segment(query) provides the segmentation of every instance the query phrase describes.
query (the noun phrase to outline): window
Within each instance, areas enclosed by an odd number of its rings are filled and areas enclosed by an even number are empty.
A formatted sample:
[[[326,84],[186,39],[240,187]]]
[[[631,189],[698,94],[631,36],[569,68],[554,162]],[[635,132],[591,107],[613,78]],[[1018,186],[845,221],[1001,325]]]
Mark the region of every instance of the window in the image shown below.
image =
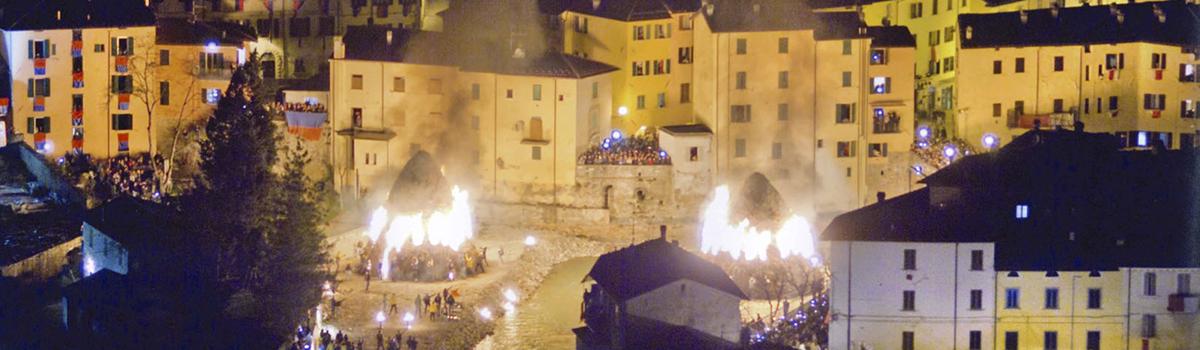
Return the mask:
[[[1018,288],[1007,288],[1005,291],[1005,309],[1019,309],[1019,301],[1020,293]]]
[[[472,100],[480,100],[481,96],[481,89],[479,84],[474,82],[471,86],[471,92]]]
[[[947,42],[952,42],[956,33],[956,26],[949,26],[944,29],[943,41]],[[953,1],[949,1],[947,3],[952,5]]]
[[[903,270],[916,270],[916,253],[915,249],[905,249],[903,252]]]
[[[362,108],[352,108],[352,120],[351,118],[353,128],[363,128],[363,112]]]
[[[1086,337],[1086,350],[1100,350],[1101,339],[1101,335],[1100,331],[1088,331]]]
[[[541,152],[541,147],[539,146],[532,146],[531,151],[531,159],[534,160],[540,160],[542,159]]]
[[[1085,98],[1083,101],[1084,105],[1083,106],[1083,113],[1086,114],[1090,114],[1090,99]]]
[[[131,37],[117,37],[111,39],[111,45],[113,48],[112,52],[111,52],[113,56],[129,56],[134,54],[134,39]]]
[[[532,117],[529,122],[528,135],[527,139],[532,140],[544,140],[543,135],[543,120],[539,117]]]
[[[1180,107],[1181,114],[1181,118],[1197,118],[1197,105],[1195,101],[1189,100],[1181,100],[1181,109]]]
[[[969,331],[969,345],[968,350],[982,350],[982,335],[981,331]]]
[[[982,271],[984,263],[984,254],[983,250],[971,250],[971,265],[970,269],[973,271]]]
[[[915,311],[915,291],[911,290],[904,290],[903,293],[903,300],[902,311]]]
[[[837,144],[837,157],[842,158],[851,157],[855,156],[856,145],[856,141],[839,141]],[[906,262],[907,265],[907,259]]]
[[[28,79],[27,85],[28,89],[28,93],[29,97],[50,97],[50,78],[41,78],[39,79]],[[131,84],[131,79],[129,81]],[[131,85],[130,88],[131,91]]]
[[[1064,108],[1064,100],[1062,99],[1054,99],[1053,102],[1053,109],[1054,113],[1062,113],[1065,111]]]
[[[640,110],[645,109],[646,103],[645,95],[638,95],[636,99],[636,108]]]
[[[1013,109],[1015,114],[1019,116],[1024,114],[1024,101],[1019,100],[1014,102],[1014,107]]]
[[[928,41],[930,46],[934,46],[939,44],[941,31],[939,30],[933,30],[935,31],[930,31],[928,34]]]
[[[736,83],[735,88],[739,90],[743,90],[746,89],[746,84],[747,76],[746,72],[742,71],[736,73]]]
[[[1190,274],[1186,273],[1181,273],[1177,275],[1177,294],[1190,294],[1190,282],[1191,278]]]
[[[852,104],[836,104],[836,117],[835,122],[839,124],[846,124],[854,122],[854,117],[853,108]]]
[[[871,53],[870,62],[871,65],[884,65],[888,63],[887,57],[887,53],[886,49],[873,49]]]
[[[1019,205],[1016,205],[1015,213],[1015,217],[1018,219],[1027,219],[1029,214],[1029,210],[1028,205],[1021,204],[1017,204]]]
[[[789,104],[785,103],[781,103],[783,104],[778,104],[777,111],[777,121],[787,121],[789,118]]]
[[[691,94],[690,87],[690,83],[680,83],[680,104],[686,103],[690,103],[690,98]]]
[[[982,290],[976,289],[970,291],[970,310],[982,310]]]
[[[1100,309],[1102,304],[1101,295],[1101,289],[1095,288],[1088,289],[1088,294],[1087,305],[1088,309]]]
[[[1105,59],[1105,69],[1111,70],[1116,69],[1123,69],[1124,65],[1124,53],[1120,54],[1106,54]]]
[[[939,10],[938,1],[939,0],[932,0],[931,7],[931,15],[937,15]],[[954,0],[949,0],[952,1]]]
[[[868,143],[868,157],[873,158],[878,158],[887,157],[888,151],[888,143]]]
[[[1063,56],[1055,56],[1054,59],[1054,71],[1059,72],[1064,70],[1064,60]]]
[[[1058,336],[1057,332],[1051,331],[1044,332],[1043,345],[1043,350],[1058,350]]]
[[[599,93],[599,89],[598,82],[592,82],[591,86],[592,96],[593,99],[598,98]]]
[[[1002,72],[1002,61],[998,60],[994,60],[996,61],[993,61],[993,74],[1001,74]]]
[[[513,89],[507,89],[506,92],[506,98],[509,99],[513,99],[514,97],[514,93]]]
[[[121,131],[132,130],[133,126],[133,118],[131,114],[114,114],[112,117],[112,129],[117,131]]]
[[[1059,308],[1059,290],[1056,288],[1045,288],[1045,297],[1044,308],[1053,310]]]
[[[169,81],[161,81],[160,84],[159,99],[160,97],[160,105],[166,106],[170,105],[170,88]]]
[[[161,49],[159,53],[159,64],[162,66],[166,66],[170,65],[170,54],[169,50],[163,49]]]
[[[581,16],[574,16],[574,30],[579,33],[588,33],[588,18]]]
[[[678,50],[678,60],[680,64],[688,64],[692,63],[692,57],[693,47],[680,47]]]
[[[994,103],[992,106],[992,113],[993,117],[998,117],[1002,116],[1002,104],[1000,103]]]
[[[318,21],[318,26],[319,36],[334,36],[334,21],[332,17],[321,17]]]
[[[50,117],[31,117],[27,119],[27,132],[31,134],[38,133],[47,133],[51,132]]]
[[[1118,96],[1110,96],[1109,98],[1108,109],[1111,111],[1117,111],[1118,109]]]
[[[1018,332],[1013,331],[1005,332],[1005,342],[1004,346],[1005,350],[1019,350],[1019,339]]]
[[[406,81],[404,77],[393,77],[393,84],[392,91],[395,92],[401,92],[401,93],[406,91]],[[355,76],[360,78],[359,85],[361,90],[361,76]],[[353,81],[352,84],[353,86]]]
[[[665,93],[658,93],[657,96],[657,104],[658,108],[665,108],[666,104],[666,97]]]
[[[786,37],[782,37],[778,39],[778,53],[785,54],[789,52],[789,39]]]
[[[902,334],[902,350],[914,350],[915,345],[914,332],[908,331],[904,331]]]
[[[684,15],[686,16],[680,16],[680,30],[684,30],[684,31],[693,29],[692,28],[692,20],[691,16]]]
[[[747,42],[745,38],[740,38],[736,39],[736,54],[739,55],[745,55],[747,52]]]
[[[1141,336],[1144,338],[1152,338],[1156,336],[1156,315],[1150,314],[1145,314],[1142,318],[1142,332]]]
[[[1154,69],[1166,69],[1166,53],[1152,53],[1151,68]]]
[[[787,89],[789,86],[789,71],[780,71],[778,74],[778,88],[783,89]]]
[[[1149,296],[1155,296],[1157,288],[1157,278],[1156,273],[1151,272],[1147,272],[1144,276],[1144,295]]]
[[[1144,94],[1144,109],[1149,110],[1160,110],[1165,109],[1166,99],[1166,94]]]
[[[95,44],[94,47],[94,52],[99,53],[104,52],[105,50],[105,45],[103,44]]]
[[[872,87],[871,94],[885,94],[890,93],[890,77],[872,77]]]
[[[438,79],[429,79],[428,94],[442,94],[442,80]]]
[[[216,88],[211,88],[209,89],[203,89],[202,91],[204,98],[205,103],[212,105],[216,104],[220,101],[221,97],[221,90]]]
[[[842,87],[851,87],[852,83],[852,73],[848,71],[844,71],[843,73],[842,71]]]
[[[741,158],[746,156],[746,143],[745,139],[740,138],[735,140],[735,157]]]
[[[1016,73],[1025,73],[1025,58],[1016,58],[1015,63],[1015,67],[1014,69]],[[994,65],[994,73],[999,75],[999,69],[996,62]]]
[[[910,4],[910,18],[913,19],[919,18],[922,16],[923,8],[923,3],[916,2]]]
[[[289,20],[289,34],[293,37],[306,37],[311,35],[311,21],[306,17],[295,17]]]
[[[842,54],[844,55],[848,55],[852,54],[852,41],[847,39],[842,41]]]
[[[692,161],[698,161],[699,159],[699,151],[698,147],[690,147],[689,150],[689,160]]]
[[[351,82],[351,89],[354,90],[362,90],[363,88],[363,76],[358,74],[354,74],[356,75],[352,75]]]
[[[751,121],[751,105],[732,105],[731,108],[731,122],[736,123],[747,123]]]
[[[540,84],[534,84],[532,90],[532,100],[535,101],[541,101],[542,93],[542,85]]]
[[[942,64],[945,72],[952,72],[955,68],[955,59],[952,55],[951,57],[945,57],[943,60],[943,64]]]
[[[83,60],[82,56],[75,56],[77,57],[72,57],[72,72],[75,73],[82,73],[83,71]],[[80,86],[74,86],[77,87],[82,87]]]
[[[132,76],[124,75],[112,76],[112,93],[116,94],[123,93],[132,93],[133,89],[133,81]]]
[[[783,146],[782,143],[777,142],[772,144],[772,159],[782,159],[783,150]]]

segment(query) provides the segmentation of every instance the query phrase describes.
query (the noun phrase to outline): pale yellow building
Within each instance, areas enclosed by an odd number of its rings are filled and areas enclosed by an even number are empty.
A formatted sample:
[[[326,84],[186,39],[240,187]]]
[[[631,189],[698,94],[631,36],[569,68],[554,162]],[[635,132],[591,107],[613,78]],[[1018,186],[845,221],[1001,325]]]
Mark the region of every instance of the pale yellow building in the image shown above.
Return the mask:
[[[962,38],[955,84],[959,87],[954,133],[979,146],[986,135],[994,135],[1002,143],[1039,123],[1044,128],[1057,127],[1072,128],[1076,120],[1083,122],[1089,131],[1117,134],[1125,147],[1151,147],[1158,141],[1168,148],[1194,147],[1200,126],[1197,122],[1197,103],[1200,99],[1197,76],[1200,60],[1188,50],[1198,42],[1193,34],[1200,26],[1195,15],[1200,12],[1199,6],[1177,2],[1162,2],[1040,10],[983,15],[964,15],[960,17]],[[1094,23],[1087,27],[1064,25],[1077,22]]]
[[[754,172],[764,173],[796,209],[824,214],[850,210],[875,201],[879,192],[895,195],[911,190],[909,150],[913,136],[912,61],[913,53],[911,36],[901,27],[864,27],[853,14],[817,14],[790,1],[763,1],[750,6],[725,6],[724,2],[705,9],[695,22],[694,107],[698,122],[709,126],[714,134],[716,182],[737,184]]]
[[[650,127],[694,123],[693,64],[696,58],[693,45],[693,25],[701,1],[635,0],[604,0],[600,1],[567,1],[562,16],[563,52],[581,57],[598,61],[620,68],[620,72],[614,74],[613,106],[613,125],[632,133],[643,126]]]
[[[446,168],[445,173],[453,183],[475,191],[477,197],[524,203],[569,204],[571,199],[562,197],[575,184],[576,157],[610,131],[612,67],[601,63],[558,53],[534,54],[517,48],[504,52],[468,50],[469,44],[445,45],[447,39],[436,33],[410,33],[370,26],[349,31],[331,60],[330,119],[335,134],[331,154],[336,186],[343,195],[359,196],[386,195],[399,171],[416,151],[428,151]]]
[[[151,64],[158,58],[151,55],[155,42],[155,20],[152,11],[140,1],[76,2],[47,1],[8,4],[0,18],[3,51],[10,99],[6,117],[10,132],[22,135],[23,140],[42,153],[54,158],[74,149],[103,159],[126,153],[147,152],[150,148],[150,126],[146,110],[137,97],[139,86],[137,77],[153,73]]]

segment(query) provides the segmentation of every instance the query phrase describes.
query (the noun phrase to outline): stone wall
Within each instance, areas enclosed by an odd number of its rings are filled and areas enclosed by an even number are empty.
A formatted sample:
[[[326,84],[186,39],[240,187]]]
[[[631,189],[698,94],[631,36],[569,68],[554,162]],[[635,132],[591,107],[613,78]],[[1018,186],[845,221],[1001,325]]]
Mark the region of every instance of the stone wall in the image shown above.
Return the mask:
[[[50,168],[45,158],[24,143],[14,143],[9,146],[15,148],[26,168],[36,179],[39,184],[50,190],[52,198],[62,204],[66,204],[70,206],[80,206],[85,203],[83,195],[74,187],[59,176],[57,172]]]
[[[0,269],[0,273],[6,277],[23,277],[44,280],[52,277],[58,274],[63,266],[67,261],[67,254],[73,249],[80,247],[82,241],[82,237],[77,237],[43,251],[35,255],[15,263],[4,266]]]

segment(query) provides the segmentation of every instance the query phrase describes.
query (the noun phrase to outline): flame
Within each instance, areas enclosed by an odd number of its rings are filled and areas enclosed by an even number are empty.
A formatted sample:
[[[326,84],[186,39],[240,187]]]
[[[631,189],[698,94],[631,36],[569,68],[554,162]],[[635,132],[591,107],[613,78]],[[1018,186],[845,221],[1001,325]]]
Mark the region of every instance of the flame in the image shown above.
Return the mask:
[[[778,232],[756,228],[746,218],[734,225],[730,221],[730,192],[728,186],[723,185],[715,188],[713,198],[703,212],[703,222],[701,226],[701,250],[707,254],[718,255],[723,252],[728,253],[735,259],[766,261],[768,257],[768,248],[773,244],[778,250],[782,259],[792,256],[800,256],[811,260],[814,264],[818,263],[811,226],[806,219],[798,215],[793,215],[786,219]]]
[[[452,190],[452,202],[449,210],[439,210],[428,214],[422,213],[401,214],[393,216],[389,225],[387,210],[381,207],[374,211],[365,234],[374,243],[383,235],[386,243],[385,255],[393,251],[400,252],[405,243],[410,242],[414,246],[430,245],[447,247],[456,251],[469,239],[473,237],[474,229],[468,193],[456,186]],[[385,280],[390,270],[390,259],[383,259],[380,273]]]

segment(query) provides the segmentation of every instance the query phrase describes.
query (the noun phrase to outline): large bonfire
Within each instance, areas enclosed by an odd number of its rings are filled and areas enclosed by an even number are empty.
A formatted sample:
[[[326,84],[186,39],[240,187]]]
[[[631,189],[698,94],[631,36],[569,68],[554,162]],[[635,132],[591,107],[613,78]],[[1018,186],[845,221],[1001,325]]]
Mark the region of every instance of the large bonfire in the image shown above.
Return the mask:
[[[818,263],[811,226],[804,217],[789,212],[780,194],[761,173],[753,173],[742,185],[738,197],[731,201],[730,187],[723,185],[715,189],[711,200],[703,212],[701,231],[701,250],[713,255],[729,254],[734,260],[766,261],[771,253],[777,251],[778,257],[784,259],[794,256],[799,256],[810,260],[814,265]]]
[[[474,235],[474,227],[468,192],[455,186],[450,186],[439,166],[428,153],[421,151],[414,155],[405,165],[393,186],[386,203],[373,212],[367,229],[365,233],[373,243],[383,246],[380,273],[385,280],[389,275],[390,259],[385,258],[392,253],[400,253],[404,247],[442,247],[457,252],[464,243]]]

